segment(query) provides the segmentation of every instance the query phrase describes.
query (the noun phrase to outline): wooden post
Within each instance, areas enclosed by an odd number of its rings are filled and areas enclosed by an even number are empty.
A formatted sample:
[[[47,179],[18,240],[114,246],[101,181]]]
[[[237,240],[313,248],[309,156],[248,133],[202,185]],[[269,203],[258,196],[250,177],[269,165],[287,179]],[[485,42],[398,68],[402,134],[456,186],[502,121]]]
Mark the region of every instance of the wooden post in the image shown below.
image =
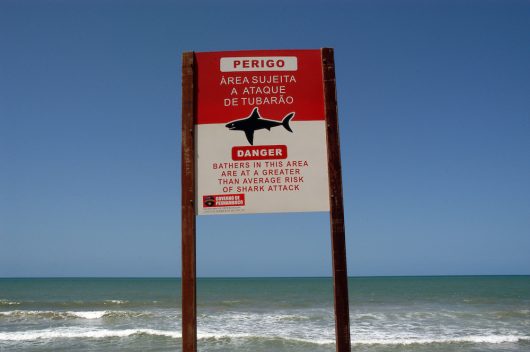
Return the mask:
[[[348,286],[344,218],[341,163],[337,108],[334,57],[333,49],[323,47],[322,51],[325,106],[326,112],[329,185],[330,201],[330,215],[332,250],[333,272],[334,299],[336,340],[336,352],[351,352],[349,313]]]
[[[182,228],[182,342],[183,352],[197,352],[197,322],[196,299],[196,237],[195,196],[195,150],[194,125],[195,105],[194,88],[195,82],[195,61],[193,52],[185,52],[182,57],[182,164],[181,168],[182,172],[181,184],[182,194],[182,220],[181,224]]]
[[[196,273],[196,234],[195,201],[195,139],[194,122],[196,101],[194,95],[196,79],[194,52],[185,52],[182,59],[182,342],[183,352],[197,352]],[[330,204],[330,216],[332,249],[334,300],[336,335],[336,352],[351,352],[346,254],[340,148],[338,126],[334,60],[333,49],[323,48],[322,53],[326,121],[327,125],[326,132],[327,139]]]

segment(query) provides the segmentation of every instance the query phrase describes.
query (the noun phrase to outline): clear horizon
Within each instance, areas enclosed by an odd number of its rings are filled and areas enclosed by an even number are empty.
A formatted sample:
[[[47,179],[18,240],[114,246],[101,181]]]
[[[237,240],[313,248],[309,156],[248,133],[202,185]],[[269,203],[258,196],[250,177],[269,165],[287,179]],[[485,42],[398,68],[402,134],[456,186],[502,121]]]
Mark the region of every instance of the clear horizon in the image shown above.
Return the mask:
[[[348,276],[348,279],[379,278],[436,278],[451,277],[453,278],[460,277],[530,277],[528,274],[504,274],[500,275],[492,274],[481,274],[477,275],[469,274],[460,274],[452,275],[382,275],[360,276]],[[47,277],[41,276],[43,277],[0,277],[0,280],[4,279],[8,280],[9,279],[181,279],[181,277],[157,276],[147,276],[143,277],[131,276],[108,276],[104,277],[102,276],[98,277],[84,276],[75,277],[69,276],[61,276]],[[332,276],[240,276],[224,277],[221,276],[217,277],[197,277],[197,280],[206,279],[307,279],[313,278],[318,279],[332,279]]]
[[[530,2],[520,1],[316,1],[270,2],[266,5],[230,0],[221,4],[211,0],[188,3],[158,1],[13,1],[0,1],[0,174],[0,277],[176,277],[180,275],[180,146],[181,52],[256,49],[294,49],[334,47],[344,188],[346,238],[349,276],[530,275],[530,45]],[[233,216],[206,216],[197,218],[197,272],[199,277],[331,276],[329,217],[327,213]]]

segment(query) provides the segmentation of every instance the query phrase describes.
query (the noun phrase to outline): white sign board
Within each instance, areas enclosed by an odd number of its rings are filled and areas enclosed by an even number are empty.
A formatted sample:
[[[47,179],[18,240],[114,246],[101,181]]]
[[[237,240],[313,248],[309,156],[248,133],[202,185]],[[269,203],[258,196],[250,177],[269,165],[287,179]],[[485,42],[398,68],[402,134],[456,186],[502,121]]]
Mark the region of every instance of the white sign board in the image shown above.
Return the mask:
[[[323,85],[322,59],[320,50],[279,50],[275,51],[251,51],[196,53],[196,93],[197,105],[195,121],[196,181],[196,211],[197,215],[324,211],[329,211],[329,201],[325,111]]]

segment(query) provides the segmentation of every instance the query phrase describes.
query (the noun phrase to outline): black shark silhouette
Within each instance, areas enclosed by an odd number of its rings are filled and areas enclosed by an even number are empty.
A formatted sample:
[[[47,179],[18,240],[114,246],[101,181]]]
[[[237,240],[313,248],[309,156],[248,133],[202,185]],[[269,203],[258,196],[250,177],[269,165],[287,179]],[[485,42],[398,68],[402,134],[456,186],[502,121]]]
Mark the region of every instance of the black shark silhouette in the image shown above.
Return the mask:
[[[266,129],[270,131],[271,128],[282,125],[284,128],[290,132],[293,132],[289,125],[290,120],[294,117],[295,113],[296,112],[292,112],[285,116],[281,122],[276,121],[262,118],[259,114],[258,108],[256,106],[252,112],[250,116],[246,118],[233,121],[227,124],[226,127],[230,130],[239,130],[244,131],[248,141],[253,146],[253,141],[254,131],[262,129]]]

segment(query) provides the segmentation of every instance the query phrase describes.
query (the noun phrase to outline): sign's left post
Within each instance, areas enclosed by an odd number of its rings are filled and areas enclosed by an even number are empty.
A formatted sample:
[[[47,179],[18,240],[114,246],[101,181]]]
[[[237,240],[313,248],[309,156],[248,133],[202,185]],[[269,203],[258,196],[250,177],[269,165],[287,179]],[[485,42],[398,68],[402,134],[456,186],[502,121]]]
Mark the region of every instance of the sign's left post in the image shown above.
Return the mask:
[[[181,276],[182,292],[182,352],[197,352],[197,320],[196,297],[196,233],[195,200],[195,133],[194,129],[195,103],[195,56],[193,52],[185,52],[182,57],[182,128],[181,183],[182,248],[182,272]]]

